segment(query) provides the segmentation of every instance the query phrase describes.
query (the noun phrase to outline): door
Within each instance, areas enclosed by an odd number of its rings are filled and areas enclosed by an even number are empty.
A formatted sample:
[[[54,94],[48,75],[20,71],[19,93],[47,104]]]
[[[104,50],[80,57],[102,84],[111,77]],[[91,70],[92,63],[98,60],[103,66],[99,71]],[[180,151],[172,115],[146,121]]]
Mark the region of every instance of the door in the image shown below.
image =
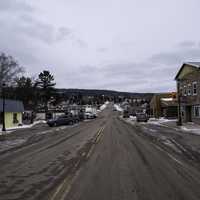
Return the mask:
[[[192,106],[186,106],[186,120],[187,122],[191,122],[192,120]]]

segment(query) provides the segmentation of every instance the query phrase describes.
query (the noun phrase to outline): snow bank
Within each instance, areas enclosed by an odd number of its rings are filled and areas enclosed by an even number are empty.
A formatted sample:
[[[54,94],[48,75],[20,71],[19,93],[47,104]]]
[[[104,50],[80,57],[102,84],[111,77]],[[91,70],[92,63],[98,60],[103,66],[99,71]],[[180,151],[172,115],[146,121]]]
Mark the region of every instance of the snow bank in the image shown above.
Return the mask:
[[[115,109],[118,111],[122,112],[123,110],[118,104],[114,104]]]
[[[109,103],[107,100],[103,105],[100,106],[100,109],[101,111],[105,109]]]
[[[183,131],[195,134],[196,135],[200,135],[200,127],[196,128],[195,129],[195,125],[192,127],[187,127],[187,125],[183,126],[182,126],[179,128]]]
[[[6,133],[10,133],[15,130],[19,129],[30,128],[37,124],[43,123],[47,123],[46,122],[45,120],[38,120],[40,121],[35,121],[33,124],[27,125],[18,126],[9,128],[6,128]],[[2,133],[2,128],[0,125],[0,136]]]
[[[164,123],[172,122],[176,122],[177,120],[178,119],[173,119],[159,118],[160,119],[154,118],[150,118],[148,121],[149,124],[162,125]]]

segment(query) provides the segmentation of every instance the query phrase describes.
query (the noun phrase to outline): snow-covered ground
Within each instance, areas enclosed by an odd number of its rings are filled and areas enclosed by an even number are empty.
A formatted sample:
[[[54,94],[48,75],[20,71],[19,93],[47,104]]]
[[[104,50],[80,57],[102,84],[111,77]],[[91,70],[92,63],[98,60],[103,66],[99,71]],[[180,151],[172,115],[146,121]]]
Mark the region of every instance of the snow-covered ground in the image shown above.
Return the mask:
[[[161,125],[165,123],[174,122],[178,121],[176,120],[178,119],[168,119],[161,117],[163,118],[156,119],[158,118],[150,118],[148,121],[149,124]]]
[[[119,106],[121,105],[115,104],[114,105],[115,109],[118,111],[122,112],[124,110]]]
[[[109,103],[109,101],[107,101],[102,105],[101,105],[100,109],[101,111],[105,109]]]
[[[197,135],[199,135],[200,137],[200,126],[198,125],[192,125],[194,126],[188,125],[184,125],[179,128],[183,131]]]
[[[37,124],[46,123],[46,121],[44,120],[38,120],[40,121],[35,121],[33,124],[27,125],[18,126],[10,128],[7,128],[6,130],[6,134],[10,133],[15,130],[19,129],[30,128]],[[0,136],[2,133],[2,126],[0,126]]]

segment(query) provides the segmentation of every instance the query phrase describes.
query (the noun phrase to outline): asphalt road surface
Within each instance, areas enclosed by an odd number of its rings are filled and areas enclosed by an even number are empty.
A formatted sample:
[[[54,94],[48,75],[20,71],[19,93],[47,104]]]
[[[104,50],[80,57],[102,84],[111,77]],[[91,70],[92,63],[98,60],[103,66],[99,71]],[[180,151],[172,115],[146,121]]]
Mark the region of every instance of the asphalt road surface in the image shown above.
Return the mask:
[[[143,130],[143,125],[132,125],[128,124],[119,118],[118,112],[113,112],[110,104],[100,115],[97,119],[87,122],[83,122],[78,125],[70,127],[63,127],[50,129],[46,127],[50,132],[44,132],[45,126],[36,128],[26,142],[19,146],[8,150],[0,154],[0,199],[5,200],[27,200],[31,199],[68,200],[200,200],[200,170],[198,156],[192,159],[174,151],[170,146],[165,146],[153,137],[149,137],[145,133],[148,129]],[[162,132],[162,128],[156,131]]]

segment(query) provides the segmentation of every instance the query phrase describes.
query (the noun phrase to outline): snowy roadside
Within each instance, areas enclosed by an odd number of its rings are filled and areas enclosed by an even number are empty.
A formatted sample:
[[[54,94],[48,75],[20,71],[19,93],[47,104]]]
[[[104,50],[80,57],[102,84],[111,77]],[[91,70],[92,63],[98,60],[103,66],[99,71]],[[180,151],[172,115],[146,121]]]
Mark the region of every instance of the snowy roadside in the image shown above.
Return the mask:
[[[198,129],[194,129],[192,130],[197,131],[193,134],[191,134],[191,128],[187,128],[187,130],[184,125],[182,128],[177,128],[176,124],[176,120],[172,120],[162,119],[158,120],[152,119],[151,118],[149,122],[137,122],[135,117],[124,118],[121,116],[120,118],[127,123],[128,123],[138,128],[147,136],[151,138],[155,141],[157,141],[161,144],[168,147],[178,154],[183,154],[190,157],[190,158],[195,159],[195,154],[200,154],[200,144],[199,135],[196,134],[196,132],[200,130],[200,129],[200,125]],[[191,127],[195,125],[191,124],[190,124]],[[188,134],[183,134],[187,132]],[[168,123],[167,125],[165,124]],[[181,130],[183,129],[184,131]]]
[[[100,107],[100,111],[104,110],[107,106],[109,103],[109,101],[107,101],[102,105]]]
[[[186,123],[182,123],[184,124],[182,126],[178,126],[176,125],[177,119],[170,119],[172,120],[163,118],[156,119],[154,118],[149,118],[151,119],[148,122],[148,124],[152,124],[160,126],[164,126],[170,128],[171,128],[177,131],[182,131],[184,132],[193,134],[198,135],[200,136],[200,125],[190,122]]]
[[[114,105],[115,109],[118,111],[122,112],[124,110],[119,106],[121,105],[115,104]]]
[[[23,124],[22,126],[13,127],[11,128],[7,128],[5,132],[2,132],[2,126],[0,126],[0,135],[4,134],[8,134],[11,133],[16,130],[20,129],[31,128],[36,125],[39,124],[46,123],[46,121],[44,120],[38,120],[40,121],[36,121],[32,124],[28,125]]]

